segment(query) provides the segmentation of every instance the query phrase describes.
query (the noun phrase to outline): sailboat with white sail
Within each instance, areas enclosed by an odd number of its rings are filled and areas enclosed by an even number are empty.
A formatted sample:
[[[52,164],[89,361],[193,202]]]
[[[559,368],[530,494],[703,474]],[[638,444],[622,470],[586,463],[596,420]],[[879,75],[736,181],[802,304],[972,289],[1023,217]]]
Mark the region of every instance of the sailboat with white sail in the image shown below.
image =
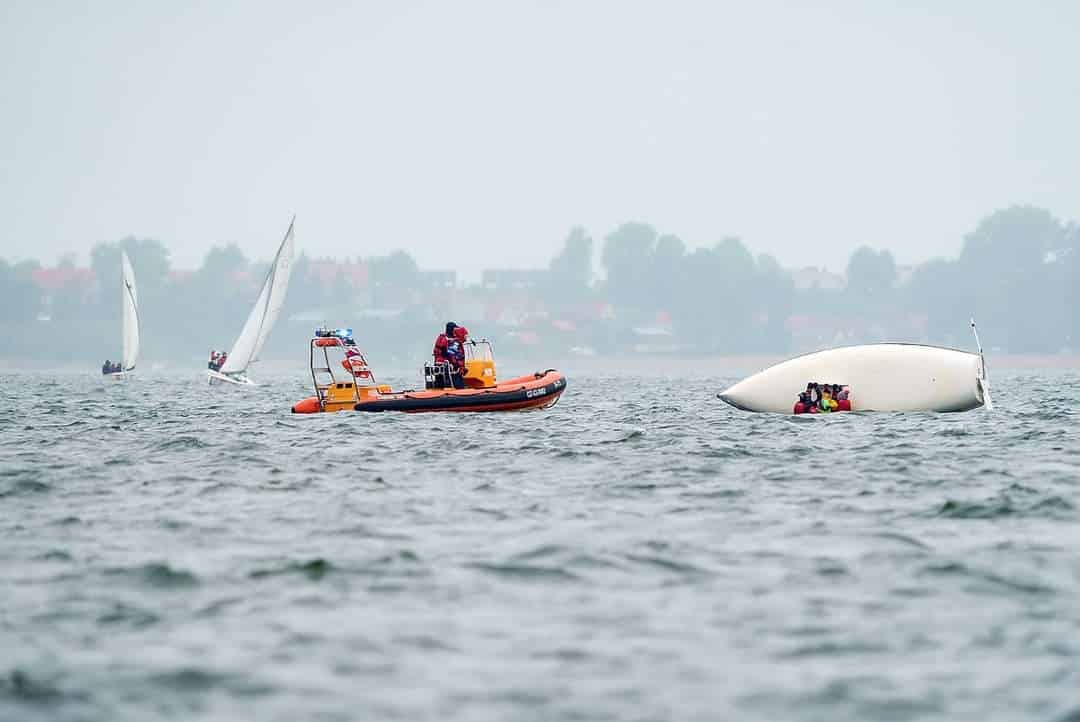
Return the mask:
[[[117,379],[123,379],[133,374],[138,356],[140,339],[139,335],[138,298],[134,272],[126,252],[121,251],[122,335],[122,352],[121,363],[111,369],[103,369],[103,374],[107,377]]]
[[[224,363],[216,363],[212,360],[207,372],[209,383],[213,384],[217,382],[251,386],[258,385],[247,376],[249,366],[256,360],[278,317],[284,302],[293,263],[294,243],[294,216],[274,258],[257,300],[248,317],[239,336],[226,356]]]

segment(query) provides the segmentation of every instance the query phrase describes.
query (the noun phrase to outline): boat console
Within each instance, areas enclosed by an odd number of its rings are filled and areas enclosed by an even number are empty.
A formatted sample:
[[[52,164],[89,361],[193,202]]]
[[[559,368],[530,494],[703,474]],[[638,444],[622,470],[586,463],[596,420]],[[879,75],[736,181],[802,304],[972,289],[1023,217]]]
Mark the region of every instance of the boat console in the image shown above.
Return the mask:
[[[461,388],[479,389],[492,388],[497,384],[496,369],[491,343],[488,339],[470,340],[464,342],[465,362],[461,382]],[[429,361],[424,366],[423,371],[426,390],[455,388],[454,379],[454,371],[449,363]]]

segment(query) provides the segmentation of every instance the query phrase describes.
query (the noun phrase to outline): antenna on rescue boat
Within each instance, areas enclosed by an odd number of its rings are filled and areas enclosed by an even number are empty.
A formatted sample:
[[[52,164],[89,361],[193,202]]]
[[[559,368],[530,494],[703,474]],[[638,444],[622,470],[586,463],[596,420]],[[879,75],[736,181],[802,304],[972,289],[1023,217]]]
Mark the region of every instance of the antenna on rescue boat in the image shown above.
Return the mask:
[[[990,387],[984,353],[979,337],[975,320],[971,317],[970,324],[973,333],[980,358],[981,370],[981,374],[979,381],[983,391],[985,408],[992,411],[993,405],[990,393]]]

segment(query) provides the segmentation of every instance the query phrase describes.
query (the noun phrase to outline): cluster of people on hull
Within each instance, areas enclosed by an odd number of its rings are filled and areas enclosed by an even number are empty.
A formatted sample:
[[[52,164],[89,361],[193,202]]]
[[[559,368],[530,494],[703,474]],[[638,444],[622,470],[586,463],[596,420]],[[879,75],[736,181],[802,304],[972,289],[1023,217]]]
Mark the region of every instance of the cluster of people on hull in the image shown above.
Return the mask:
[[[813,413],[828,413],[836,411],[851,411],[850,387],[836,384],[809,382],[805,391],[800,393],[794,408],[794,414]]]
[[[451,387],[457,389],[465,388],[464,378],[465,368],[465,344],[468,338],[468,332],[466,328],[458,325],[454,322],[448,322],[443,333],[439,334],[435,341],[433,351],[434,367],[431,380],[429,384],[432,388],[444,388]]]
[[[208,364],[208,368],[213,371],[220,371],[227,359],[228,354],[224,352],[211,351]]]
[[[102,367],[102,371],[103,375],[106,375],[114,373],[118,373],[122,371],[122,367],[120,363],[113,363],[109,360],[106,360]]]

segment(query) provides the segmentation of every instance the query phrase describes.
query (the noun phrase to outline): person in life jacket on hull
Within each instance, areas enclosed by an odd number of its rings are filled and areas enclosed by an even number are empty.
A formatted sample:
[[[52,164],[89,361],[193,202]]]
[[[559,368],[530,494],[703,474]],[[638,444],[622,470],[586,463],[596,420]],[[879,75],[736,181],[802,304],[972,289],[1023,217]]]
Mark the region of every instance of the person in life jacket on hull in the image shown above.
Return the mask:
[[[805,391],[800,393],[793,409],[794,414],[809,414],[830,413],[838,411],[852,411],[852,405],[849,387],[833,383],[827,383],[809,382]]]
[[[819,411],[822,413],[830,413],[838,409],[838,403],[832,398],[832,388],[828,383],[821,386],[821,399],[819,403]]]
[[[837,404],[837,411],[851,411],[850,390],[846,385],[842,387],[837,384],[833,384],[833,397]]]
[[[793,410],[795,414],[809,413],[814,404],[812,400],[813,381],[807,384],[805,391],[800,393],[797,401]]]

